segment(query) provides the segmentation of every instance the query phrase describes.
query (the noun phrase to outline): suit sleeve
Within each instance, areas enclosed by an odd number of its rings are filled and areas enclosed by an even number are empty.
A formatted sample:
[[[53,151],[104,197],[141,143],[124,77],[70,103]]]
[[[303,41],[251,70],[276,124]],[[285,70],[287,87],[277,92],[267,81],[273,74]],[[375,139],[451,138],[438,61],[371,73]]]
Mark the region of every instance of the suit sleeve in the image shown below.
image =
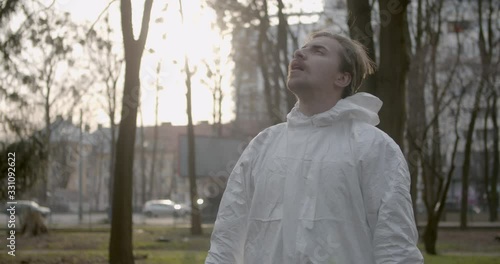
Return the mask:
[[[243,264],[243,250],[247,227],[248,219],[249,201],[248,180],[250,179],[251,165],[249,146],[243,153],[234,168],[230,176],[220,204],[219,209],[211,237],[211,244],[205,264]]]
[[[361,179],[361,187],[368,223],[372,236],[373,253],[376,264],[418,264],[423,263],[423,256],[417,247],[418,239],[418,232],[415,223],[410,192],[410,177],[406,161],[398,145],[386,135],[380,132],[376,134],[368,133],[363,136],[363,150],[360,157]]]

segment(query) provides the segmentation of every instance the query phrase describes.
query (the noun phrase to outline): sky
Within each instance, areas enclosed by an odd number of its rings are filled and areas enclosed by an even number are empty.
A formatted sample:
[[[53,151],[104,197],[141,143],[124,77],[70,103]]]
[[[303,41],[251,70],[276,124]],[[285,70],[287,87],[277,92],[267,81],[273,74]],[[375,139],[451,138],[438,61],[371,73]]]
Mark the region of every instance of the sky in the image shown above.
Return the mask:
[[[188,54],[189,62],[197,72],[192,82],[193,122],[212,121],[212,97],[209,88],[202,84],[199,78],[205,75],[203,60],[212,61],[214,57],[213,48],[217,46],[221,48],[221,59],[225,62],[222,67],[224,74],[222,88],[224,93],[222,122],[226,123],[234,118],[234,107],[231,83],[231,70],[233,66],[229,58],[231,35],[221,36],[211,27],[215,21],[215,13],[209,8],[201,8],[201,0],[183,1],[184,19],[184,25],[181,21],[178,0],[154,1],[151,18],[150,27],[141,69],[141,80],[143,121],[145,125],[154,125],[155,120],[154,116],[157,75],[156,70],[158,62],[162,62],[162,70],[159,81],[164,88],[160,93],[159,106],[159,123],[170,122],[175,125],[187,125],[185,75],[180,69],[184,66],[184,54]],[[74,0],[57,0],[57,7],[70,13],[72,18],[77,22],[94,22],[111,1],[95,0],[78,1]],[[93,111],[87,112],[83,118],[84,122],[94,127],[99,123],[108,126],[109,120],[105,112],[97,107],[91,107]],[[116,38],[116,45],[122,46],[119,6],[119,1],[114,1],[109,8],[111,25],[117,33]],[[134,32],[138,36],[144,1],[132,0]],[[303,6],[303,10],[313,10],[321,4],[322,0],[314,0]],[[159,17],[163,18],[164,22],[160,24],[154,22]],[[152,49],[153,53],[148,51]]]

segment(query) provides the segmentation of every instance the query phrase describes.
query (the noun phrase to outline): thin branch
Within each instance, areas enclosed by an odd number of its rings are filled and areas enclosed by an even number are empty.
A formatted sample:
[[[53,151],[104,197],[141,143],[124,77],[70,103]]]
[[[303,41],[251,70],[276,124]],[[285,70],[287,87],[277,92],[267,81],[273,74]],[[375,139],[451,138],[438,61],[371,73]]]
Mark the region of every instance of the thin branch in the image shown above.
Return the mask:
[[[102,16],[110,7],[114,2],[117,2],[117,0],[111,0],[108,4],[101,12],[93,23],[88,30],[86,34],[86,37],[88,37],[88,36],[93,29],[96,24],[100,19]]]
[[[142,21],[141,30],[138,41],[139,46],[141,50],[143,49],[147,38],[147,36],[149,29],[149,24],[153,0],[146,0],[144,6]]]

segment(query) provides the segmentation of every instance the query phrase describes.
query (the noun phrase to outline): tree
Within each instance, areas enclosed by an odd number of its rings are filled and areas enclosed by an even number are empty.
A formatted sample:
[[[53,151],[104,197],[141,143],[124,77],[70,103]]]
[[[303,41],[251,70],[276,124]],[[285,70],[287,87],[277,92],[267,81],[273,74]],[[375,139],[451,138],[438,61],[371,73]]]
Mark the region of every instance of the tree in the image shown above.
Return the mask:
[[[153,145],[151,165],[150,176],[150,185],[149,192],[152,199],[155,194],[155,186],[158,183],[155,181],[156,177],[155,172],[156,174],[156,169],[157,165],[156,165],[158,142],[158,138],[159,122],[158,118],[159,106],[159,93],[163,88],[159,82],[159,78],[161,71],[161,61],[159,61],[157,65],[156,73],[157,77],[155,87],[156,87],[155,104],[155,124],[153,134]]]
[[[201,80],[204,85],[208,87],[212,95],[213,106],[212,111],[213,128],[214,134],[218,136],[222,136],[222,104],[224,97],[222,86],[222,81],[224,76],[223,69],[223,57],[221,51],[220,46],[215,46],[213,49],[213,53],[215,57],[212,61],[204,60],[204,64],[206,69],[206,78]],[[213,30],[217,30],[215,25],[211,25]],[[220,30],[219,33],[223,33]]]
[[[146,147],[145,134],[142,107],[140,103],[139,107],[140,123],[140,165],[141,187],[141,204],[145,204],[148,198],[147,197],[147,187],[146,166]]]
[[[437,254],[436,247],[438,232],[438,225],[444,211],[449,188],[456,168],[456,156],[461,138],[460,133],[459,121],[462,114],[463,100],[468,83],[464,84],[462,78],[457,81],[458,73],[457,69],[461,62],[462,47],[460,34],[455,34],[454,48],[448,53],[439,53],[440,47],[448,43],[443,43],[442,28],[443,1],[432,2],[418,1],[417,5],[416,14],[412,14],[416,19],[407,34],[407,38],[413,40],[414,48],[412,48],[410,68],[408,76],[408,115],[407,138],[409,145],[408,157],[410,170],[414,185],[418,175],[421,175],[423,185],[422,198],[427,214],[426,226],[422,236],[427,254]],[[448,67],[442,67],[446,62]],[[451,150],[451,157],[447,155]],[[442,132],[450,129],[448,133]],[[431,95],[426,98],[426,93]]]
[[[408,42],[407,36],[408,26],[406,17],[408,1],[403,1],[379,0],[379,15],[380,25],[379,52],[379,59],[378,70],[376,74],[368,77],[363,84],[361,89],[372,93],[380,98],[385,103],[379,114],[381,121],[379,127],[389,135],[403,149],[404,134],[406,115],[406,75],[408,71],[409,60],[407,52]],[[368,0],[356,0],[354,1],[348,1],[349,16],[347,21],[351,37],[365,45],[371,60],[376,61],[371,20],[372,8]]]
[[[479,26],[477,43],[479,48],[480,68],[480,78],[474,97],[474,102],[469,119],[466,140],[462,170],[462,189],[460,219],[460,229],[467,229],[468,196],[470,167],[473,138],[476,122],[481,105],[481,99],[484,90],[489,85],[493,85],[493,75],[494,69],[498,68],[498,62],[496,63],[492,62],[494,51],[498,44],[498,40],[495,39],[492,26],[492,20],[494,7],[492,1],[488,1],[488,7],[487,30],[484,29],[483,20],[483,0],[478,0],[477,4],[478,28]],[[497,196],[496,185],[492,192],[493,196]],[[493,176],[498,179],[498,174]]]
[[[2,51],[4,59],[1,64],[4,68],[1,91],[6,94],[9,102],[8,107],[18,109],[5,114],[7,120],[11,120],[11,127],[18,132],[22,129],[16,121],[21,120],[33,128],[25,132],[29,134],[43,127],[43,143],[47,162],[41,166],[40,170],[46,172],[38,177],[41,185],[37,192],[42,203],[47,202],[48,178],[52,161],[50,140],[52,132],[52,124],[54,115],[71,114],[84,90],[78,89],[72,82],[79,77],[84,81],[84,76],[74,77],[70,74],[61,74],[69,66],[79,66],[73,57],[73,49],[81,40],[81,31],[71,20],[68,14],[59,14],[51,5],[46,6],[35,1],[30,4],[19,5],[15,15],[22,23],[18,28],[9,23],[2,35]]]
[[[14,13],[21,1],[17,0],[6,0],[5,2],[0,5],[0,22],[3,22],[4,19],[8,19],[12,13]]]
[[[191,84],[191,80],[193,72],[190,68],[188,58],[186,53],[184,57],[184,69],[186,76],[186,86],[187,90],[186,94],[188,123],[187,127],[188,147],[188,161],[189,183],[190,192],[191,208],[191,234],[196,235],[202,235],[201,218],[201,212],[199,209],[197,202],[198,198],[197,189],[196,179],[195,152],[195,140],[193,124],[192,117]],[[182,2],[179,0],[180,14],[181,14],[182,24],[184,24],[184,15],[182,7]]]
[[[28,138],[8,145],[6,148],[0,149],[0,154],[4,157],[12,158],[7,162],[0,164],[0,172],[3,174],[0,176],[2,191],[0,191],[0,199],[5,200],[12,200],[11,191],[15,192],[16,197],[29,193],[30,188],[40,181],[37,180],[44,175],[39,168],[46,164],[46,155],[42,140],[42,136],[38,133]],[[21,233],[27,236],[36,236],[47,233],[47,228],[42,218],[41,213],[29,210],[19,212],[18,219],[19,226],[21,227]],[[15,177],[12,177],[12,168],[14,168]],[[14,189],[10,188],[14,185]]]
[[[408,0],[398,1],[398,5],[394,5],[394,2],[389,0],[379,0],[380,14],[379,14],[381,23],[379,44],[380,48],[380,57],[377,76],[377,82],[376,95],[385,103],[379,114],[381,121],[379,127],[384,131],[404,150],[403,137],[405,124],[406,110],[406,85],[405,85],[409,62],[408,58],[405,34],[408,26],[406,21]]]
[[[347,1],[347,6],[349,13],[347,21],[347,25],[349,26],[349,33],[352,39],[357,40],[366,47],[369,56],[373,61],[377,61],[375,53],[375,47],[373,39],[373,31],[371,22],[372,20],[372,8],[368,0],[357,0],[353,1]],[[360,90],[373,94],[377,94],[377,74],[375,73],[368,76],[359,89]]]
[[[283,121],[283,112],[291,110],[295,104],[297,98],[286,88],[289,59],[292,55],[289,48],[290,41],[298,47],[297,37],[288,24],[287,7],[282,0],[274,1],[263,0],[242,2],[223,0],[214,0],[209,3],[218,15],[219,25],[224,23],[224,27],[229,27],[233,35],[233,50],[244,49],[248,51],[243,54],[237,52],[233,59],[240,65],[246,66],[245,74],[250,74],[250,79],[254,77],[253,69],[257,69],[263,78],[258,78],[263,83],[255,85],[262,85],[264,104],[270,123],[276,124]],[[270,20],[278,17],[278,26],[272,26]],[[276,6],[276,13],[270,13],[270,8],[274,2]],[[236,77],[236,82],[240,81],[239,77]],[[257,57],[257,63],[254,62]],[[241,63],[244,61],[249,63]]]
[[[366,47],[369,56],[374,62],[378,61],[376,59],[374,43],[373,31],[371,23],[372,19],[372,8],[368,0],[355,0],[351,1],[347,1],[347,5],[349,13],[347,22],[351,38],[360,42]],[[368,76],[359,89],[373,94],[377,94],[376,85],[376,73]]]
[[[414,146],[419,152],[423,176],[424,186],[424,190],[423,197],[427,212],[427,221],[423,235],[424,246],[427,253],[433,255],[437,255],[436,246],[438,231],[438,225],[444,209],[448,191],[455,168],[455,159],[460,138],[458,123],[460,116],[462,101],[465,91],[464,88],[458,97],[453,99],[456,101],[457,108],[454,124],[454,132],[455,136],[449,169],[445,172],[441,165],[437,166],[436,161],[438,155],[441,155],[440,148],[435,146],[440,146],[439,135],[431,135],[431,148],[425,143],[420,146]],[[425,131],[423,141],[428,143],[427,135],[427,131]],[[429,148],[431,150],[422,149],[421,147]],[[434,183],[436,178],[439,183]],[[439,119],[439,116],[435,116],[435,119]],[[440,111],[435,114],[439,115]],[[414,140],[411,144],[415,144]]]
[[[140,34],[137,40],[134,37],[132,23],[132,8],[130,0],[121,0],[121,21],[124,46],[125,70],[125,80],[123,93],[121,118],[117,143],[114,179],[111,232],[109,250],[109,255],[110,263],[117,264],[134,263],[132,248],[132,186],[134,153],[138,103],[140,92],[140,80],[139,75],[142,56],[149,29],[149,23],[153,0],[145,0]]]
[[[489,211],[489,221],[493,222],[498,220],[498,211],[495,209],[498,208],[498,189],[497,191],[498,177],[499,163],[498,159],[499,155],[499,135],[497,115],[498,108],[497,107],[497,94],[494,87],[490,87],[491,90],[486,100],[486,107],[483,121],[483,134],[484,170],[484,188]],[[490,144],[489,125],[488,119],[493,124],[492,135],[493,144]],[[489,155],[493,153],[493,157]],[[489,165],[493,162],[492,166]]]
[[[417,5],[416,23],[413,26],[415,33],[413,39],[409,36],[409,31],[406,35],[408,40],[407,45],[414,45],[415,49],[410,55],[410,66],[408,76],[408,92],[407,96],[408,108],[407,128],[408,152],[407,156],[409,169],[411,177],[411,191],[412,202],[415,219],[415,222],[418,226],[417,215],[418,215],[417,208],[417,188],[418,176],[420,172],[420,153],[419,146],[424,146],[424,129],[426,125],[427,115],[425,109],[425,79],[428,74],[428,67],[425,67],[429,46],[425,41],[423,33],[424,24],[423,17],[423,0],[418,0]]]
[[[8,153],[15,153],[15,174],[16,196],[22,196],[25,192],[29,192],[30,188],[34,186],[39,178],[42,177],[42,173],[39,169],[46,160],[45,148],[41,139],[41,135],[36,134],[31,137],[14,142],[0,149],[0,154],[3,157],[8,157]],[[0,172],[2,173],[0,176],[0,200],[8,200],[8,180],[9,164],[3,161],[0,165]]]
[[[108,220],[111,221],[111,211],[113,187],[114,164],[116,156],[116,118],[118,95],[118,81],[121,75],[123,63],[123,58],[114,51],[112,43],[112,36],[114,32],[111,27],[109,20],[109,12],[105,9],[106,14],[104,18],[103,28],[96,30],[92,28],[87,32],[88,39],[86,45],[90,57],[96,69],[93,73],[97,75],[98,82],[96,84],[100,86],[103,82],[105,87],[104,91],[105,105],[103,106],[109,118],[110,133],[108,138],[110,149],[110,159],[108,170],[109,175],[108,184]]]

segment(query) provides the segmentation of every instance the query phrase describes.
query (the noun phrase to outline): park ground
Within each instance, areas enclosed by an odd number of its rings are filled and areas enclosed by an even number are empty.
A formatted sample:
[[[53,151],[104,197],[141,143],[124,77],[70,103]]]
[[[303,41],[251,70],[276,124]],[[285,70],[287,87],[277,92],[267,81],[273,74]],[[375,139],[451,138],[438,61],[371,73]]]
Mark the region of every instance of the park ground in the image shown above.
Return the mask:
[[[109,226],[100,225],[90,228],[74,228],[52,229],[49,234],[34,238],[20,237],[16,238],[16,257],[9,256],[5,248],[0,250],[0,263],[33,264],[89,264],[108,263]],[[184,264],[192,264],[203,263],[208,250],[211,227],[204,227],[204,236],[190,236],[188,227],[149,226],[134,226],[133,245],[137,264],[155,263]],[[456,229],[442,229],[439,233],[438,248],[439,256],[432,256],[424,254],[426,264],[449,264],[453,263],[474,264],[500,264],[500,242],[494,238],[500,234],[500,228],[492,229],[479,229],[464,231]],[[423,244],[418,245],[423,253]]]

